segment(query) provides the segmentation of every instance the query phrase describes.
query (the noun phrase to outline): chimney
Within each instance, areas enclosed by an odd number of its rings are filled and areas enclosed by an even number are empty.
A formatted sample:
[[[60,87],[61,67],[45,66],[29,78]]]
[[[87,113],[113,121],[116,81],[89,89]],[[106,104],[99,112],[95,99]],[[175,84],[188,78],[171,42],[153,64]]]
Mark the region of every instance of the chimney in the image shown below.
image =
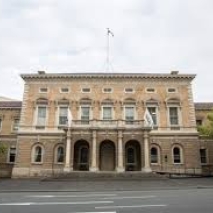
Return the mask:
[[[179,71],[171,71],[171,73],[169,74],[174,75],[178,75]]]
[[[38,74],[40,75],[44,75],[45,73],[45,71],[40,71],[39,69]]]

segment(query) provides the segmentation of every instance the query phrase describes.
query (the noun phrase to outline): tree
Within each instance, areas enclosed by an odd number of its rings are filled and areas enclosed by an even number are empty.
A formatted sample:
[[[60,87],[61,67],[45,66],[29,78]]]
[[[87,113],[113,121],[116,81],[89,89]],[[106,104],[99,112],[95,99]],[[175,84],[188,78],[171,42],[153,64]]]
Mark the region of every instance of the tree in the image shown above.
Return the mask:
[[[2,155],[6,152],[6,148],[7,149],[5,145],[1,144],[0,145],[0,155]]]
[[[213,138],[213,110],[207,115],[208,123],[206,125],[202,126],[198,126],[198,132],[202,135],[207,136],[211,138]]]

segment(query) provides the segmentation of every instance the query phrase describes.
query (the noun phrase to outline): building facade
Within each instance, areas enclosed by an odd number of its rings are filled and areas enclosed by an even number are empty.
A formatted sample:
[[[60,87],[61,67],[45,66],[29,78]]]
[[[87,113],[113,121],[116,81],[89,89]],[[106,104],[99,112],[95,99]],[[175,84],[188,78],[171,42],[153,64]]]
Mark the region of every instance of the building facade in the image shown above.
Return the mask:
[[[58,175],[75,171],[106,172],[123,172],[134,171],[147,173],[152,171],[201,173],[203,169],[201,161],[201,141],[196,128],[196,112],[193,100],[191,84],[196,75],[180,74],[174,71],[169,74],[113,73],[86,73],[64,74],[49,74],[39,70],[38,74],[25,74],[21,75],[25,83],[23,99],[20,115],[19,131],[14,136],[14,145],[16,149],[15,163],[11,171],[13,177],[34,177]],[[150,125],[144,115],[151,116],[152,124]],[[4,140],[1,133],[0,142]]]

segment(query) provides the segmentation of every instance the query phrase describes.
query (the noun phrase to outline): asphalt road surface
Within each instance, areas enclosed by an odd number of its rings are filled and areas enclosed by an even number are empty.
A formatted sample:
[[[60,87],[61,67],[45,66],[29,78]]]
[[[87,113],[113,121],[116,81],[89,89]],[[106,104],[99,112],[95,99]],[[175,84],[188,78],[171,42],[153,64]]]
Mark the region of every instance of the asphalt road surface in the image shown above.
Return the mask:
[[[140,212],[147,213],[213,213],[213,189],[189,189],[148,191],[118,191],[96,192],[23,192],[19,193],[15,192],[4,193],[0,193],[0,213],[122,213],[142,213]]]

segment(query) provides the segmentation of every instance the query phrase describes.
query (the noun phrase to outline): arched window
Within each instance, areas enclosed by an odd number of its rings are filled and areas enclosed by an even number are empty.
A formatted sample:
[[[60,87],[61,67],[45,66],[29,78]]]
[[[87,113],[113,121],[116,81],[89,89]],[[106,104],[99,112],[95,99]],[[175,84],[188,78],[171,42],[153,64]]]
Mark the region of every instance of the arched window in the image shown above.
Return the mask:
[[[64,147],[60,146],[59,145],[56,149],[56,163],[63,163],[64,161]]]
[[[173,162],[174,164],[178,163],[176,164],[181,163],[182,159],[181,158],[181,151],[180,147],[174,147],[173,150]]]
[[[43,161],[43,147],[39,145],[35,145],[37,146],[33,147],[32,158],[32,162],[35,163],[42,163]]]
[[[159,155],[157,147],[152,147],[151,150],[151,163],[155,164],[160,163],[158,161],[158,157]]]

